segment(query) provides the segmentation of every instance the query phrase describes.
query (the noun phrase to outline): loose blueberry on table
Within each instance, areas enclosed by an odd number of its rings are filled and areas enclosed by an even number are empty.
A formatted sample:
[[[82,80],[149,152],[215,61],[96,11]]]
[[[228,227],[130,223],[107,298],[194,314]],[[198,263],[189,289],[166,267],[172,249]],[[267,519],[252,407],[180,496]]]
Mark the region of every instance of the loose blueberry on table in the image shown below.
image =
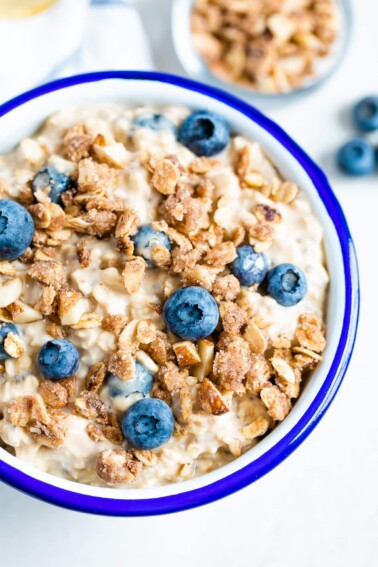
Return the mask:
[[[180,142],[198,156],[204,156],[211,157],[221,152],[228,145],[230,138],[230,134],[228,124],[222,117],[215,113],[209,111],[201,110],[192,113],[184,120],[179,129],[178,137]]]
[[[142,257],[146,261],[148,268],[154,268],[155,264],[152,258],[152,254],[155,247],[162,246],[166,248],[170,251],[171,249],[171,244],[166,234],[155,230],[149,225],[144,225],[139,228],[137,232],[133,237],[135,249],[135,254]]]
[[[148,370],[144,365],[137,361],[135,365],[136,369],[134,378],[126,381],[112,374],[109,377],[107,383],[109,394],[112,398],[119,397],[127,397],[135,393],[140,393],[144,395],[148,395],[152,389],[154,378],[153,373]]]
[[[163,318],[168,329],[180,338],[195,341],[202,339],[210,335],[215,329],[218,323],[219,317],[219,313],[217,304],[213,297],[209,292],[202,288],[197,286],[190,286],[178,290],[171,295],[166,302],[163,309]]]
[[[32,189],[33,193],[40,191],[46,191],[49,197],[53,203],[61,203],[61,197],[64,192],[75,187],[75,182],[71,177],[64,173],[59,171],[53,166],[50,165],[37,172],[32,182]]]
[[[31,243],[34,231],[34,223],[32,218],[26,209],[14,201],[6,200],[0,200],[0,261],[13,260],[22,255]]]
[[[377,163],[376,153],[374,147],[367,141],[361,138],[355,138],[342,146],[338,153],[338,163],[341,169],[346,173],[353,176],[360,176],[370,174],[375,170]]]
[[[301,301],[307,292],[307,281],[304,273],[296,266],[289,263],[285,263],[275,267],[267,273],[267,278],[266,289],[268,294],[280,304],[286,307],[289,307],[295,305]]]
[[[68,339],[54,339],[44,344],[40,351],[38,358],[38,364],[40,371],[45,378],[52,380],[61,380],[72,376],[78,371],[80,359],[77,348]]]
[[[145,398],[134,403],[126,412],[122,420],[122,430],[125,437],[132,447],[140,449],[149,450],[157,448],[164,444],[172,437],[174,428],[174,420],[172,411],[168,404],[161,400],[150,398]]]

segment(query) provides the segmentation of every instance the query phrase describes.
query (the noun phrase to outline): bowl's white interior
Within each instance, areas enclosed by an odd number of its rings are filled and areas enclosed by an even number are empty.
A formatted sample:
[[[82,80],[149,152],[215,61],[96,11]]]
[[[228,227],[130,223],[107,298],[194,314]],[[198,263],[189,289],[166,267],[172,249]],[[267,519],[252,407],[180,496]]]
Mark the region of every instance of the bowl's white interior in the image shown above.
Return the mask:
[[[0,448],[0,458],[5,462],[31,476],[52,485],[81,494],[118,499],[142,499],[177,494],[205,486],[223,478],[247,465],[265,453],[287,434],[300,419],[312,402],[322,385],[331,365],[339,341],[342,325],[345,301],[345,293],[344,270],[340,246],[335,228],[311,180],[302,167],[290,153],[270,134],[236,110],[208,96],[168,84],[151,81],[110,79],[70,87],[47,94],[24,104],[0,118],[0,153],[8,151],[22,138],[34,132],[45,118],[58,109],[71,105],[83,105],[96,101],[119,102],[132,106],[146,103],[169,104],[180,104],[196,108],[208,108],[222,114],[229,122],[234,130],[260,142],[266,152],[284,175],[297,182],[307,195],[311,202],[316,215],[320,218],[324,228],[327,259],[331,282],[328,306],[327,346],[323,360],[305,388],[289,416],[271,433],[254,448],[231,463],[202,477],[180,483],[152,489],[120,489],[102,488],[84,485],[65,480],[40,471],[12,456],[4,450]]]

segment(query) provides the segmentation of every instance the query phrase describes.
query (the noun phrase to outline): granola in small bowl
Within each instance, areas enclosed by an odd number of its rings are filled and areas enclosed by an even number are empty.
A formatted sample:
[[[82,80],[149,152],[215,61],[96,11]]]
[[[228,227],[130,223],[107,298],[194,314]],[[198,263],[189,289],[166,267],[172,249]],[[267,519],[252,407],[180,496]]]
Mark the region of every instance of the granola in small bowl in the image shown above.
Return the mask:
[[[50,117],[33,137],[23,139],[14,151],[0,157],[1,196],[0,203],[0,366],[0,445],[21,459],[51,474],[88,484],[121,487],[153,487],[199,476],[220,467],[246,452],[286,418],[324,352],[328,278],[323,249],[323,231],[299,185],[282,177],[258,143],[229,130],[227,122],[215,113],[176,106],[128,108],[114,103],[63,109]]]

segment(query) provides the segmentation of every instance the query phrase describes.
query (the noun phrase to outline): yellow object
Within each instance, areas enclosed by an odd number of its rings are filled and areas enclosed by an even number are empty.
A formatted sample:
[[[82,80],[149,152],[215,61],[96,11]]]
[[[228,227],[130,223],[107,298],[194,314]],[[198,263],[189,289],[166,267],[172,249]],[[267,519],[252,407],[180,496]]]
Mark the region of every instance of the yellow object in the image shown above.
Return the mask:
[[[0,18],[12,19],[19,18],[24,18],[32,16],[41,12],[45,10],[51,6],[56,3],[57,0],[0,0]]]

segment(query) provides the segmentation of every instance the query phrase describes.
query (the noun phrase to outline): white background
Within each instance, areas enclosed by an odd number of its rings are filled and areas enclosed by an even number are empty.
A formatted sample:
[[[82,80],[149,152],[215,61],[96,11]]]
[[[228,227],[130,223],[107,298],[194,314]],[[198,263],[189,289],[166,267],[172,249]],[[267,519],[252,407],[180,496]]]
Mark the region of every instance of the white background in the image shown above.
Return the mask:
[[[362,310],[358,340],[352,362],[343,385],[329,412],[313,433],[293,455],[267,476],[248,488],[224,500],[199,509],[164,517],[136,519],[118,519],[93,517],[58,509],[25,496],[8,487],[0,485],[0,562],[7,566],[74,567],[81,565],[112,566],[177,565],[183,567],[197,565],[251,567],[372,567],[378,565],[377,535],[378,529],[378,403],[377,347],[378,339],[377,285],[378,173],[368,179],[351,181],[339,175],[332,164],[336,147],[354,133],[348,114],[351,106],[360,96],[378,92],[378,3],[373,0],[354,0],[354,30],[351,47],[342,67],[326,86],[308,98],[269,112],[325,169],[344,208],[357,246],[362,280]],[[180,72],[168,39],[169,0],[138,0],[146,27],[153,42],[157,67],[170,71]]]

